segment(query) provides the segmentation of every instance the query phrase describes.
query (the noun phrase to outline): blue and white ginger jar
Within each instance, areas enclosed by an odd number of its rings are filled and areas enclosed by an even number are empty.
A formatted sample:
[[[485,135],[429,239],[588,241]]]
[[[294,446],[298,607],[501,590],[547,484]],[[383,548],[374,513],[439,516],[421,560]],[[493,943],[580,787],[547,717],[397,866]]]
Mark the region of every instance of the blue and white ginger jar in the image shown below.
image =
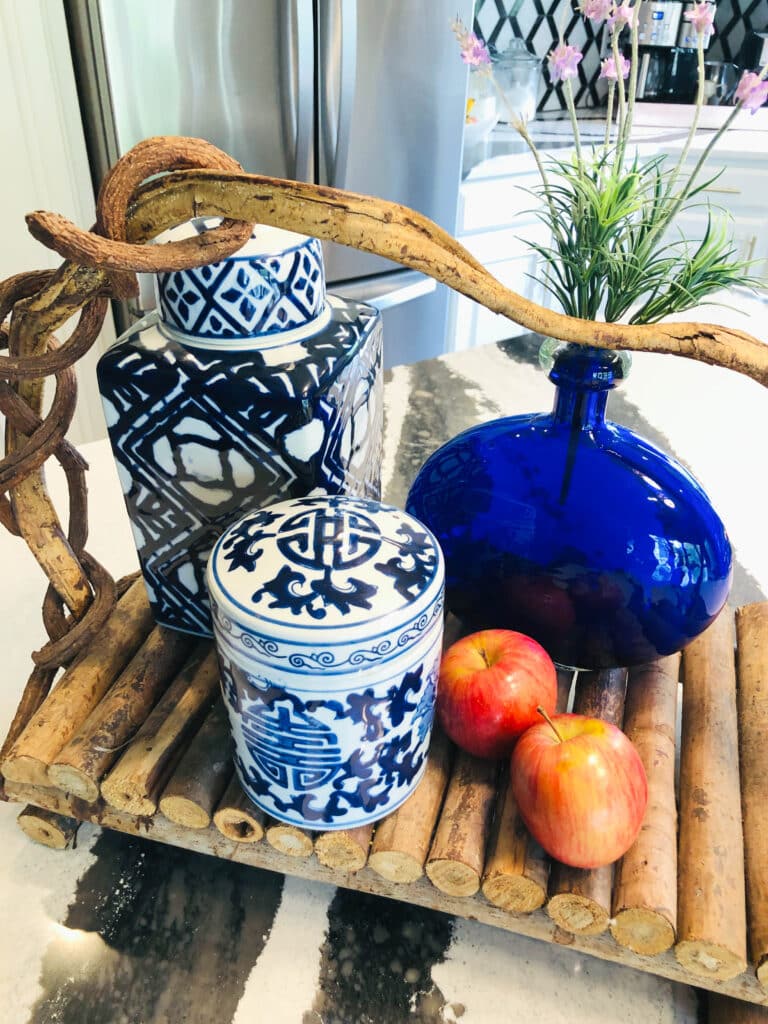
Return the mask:
[[[442,554],[433,536],[418,521],[399,509],[370,500],[341,496],[300,498],[249,513],[222,536],[212,551],[207,575],[223,688],[235,743],[235,765],[243,789],[257,806],[281,821],[312,829],[348,829],[375,821],[396,809],[416,787],[426,767],[442,641],[444,574]]]
[[[204,580],[206,561],[217,536],[246,510],[310,493],[344,493],[379,498],[382,431],[381,317],[374,308],[326,296],[321,246],[319,240],[259,225],[246,245],[233,256],[215,264],[156,275],[160,322],[117,343],[99,360],[98,377],[110,437],[153,612],[158,624],[200,635],[212,635]],[[219,222],[194,221],[161,235],[159,240],[178,240]]]

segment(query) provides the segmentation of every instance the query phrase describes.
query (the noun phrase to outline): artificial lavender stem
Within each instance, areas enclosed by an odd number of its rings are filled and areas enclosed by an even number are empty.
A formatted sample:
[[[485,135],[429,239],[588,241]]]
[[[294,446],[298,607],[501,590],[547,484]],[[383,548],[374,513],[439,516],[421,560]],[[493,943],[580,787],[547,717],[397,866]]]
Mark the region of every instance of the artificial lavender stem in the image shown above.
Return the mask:
[[[619,135],[621,138],[623,127],[626,121],[626,116],[627,112],[624,80],[621,73],[620,58],[618,42],[618,34],[614,31],[611,38],[612,53],[614,60],[614,65],[617,74],[616,87],[618,97],[619,117]]]
[[[553,222],[557,219],[550,195],[550,184],[539,152],[528,132],[526,123],[512,108],[506,95],[499,85],[490,67],[482,72],[489,78],[507,111],[510,123],[527,145],[536,163]]]
[[[669,181],[667,192],[669,196],[684,165],[697,131],[704,98],[704,77],[705,73],[704,58],[703,32],[697,31],[697,67],[698,81],[694,115],[685,144]]]
[[[574,143],[578,165],[583,169],[583,162],[580,135],[575,107],[573,92],[570,79],[566,79],[563,83],[567,107],[569,114],[574,135]]]
[[[638,36],[639,14],[644,0],[637,0],[633,9],[633,18],[630,31],[631,43],[631,58],[630,75],[628,89],[628,108],[625,129],[624,142],[622,147],[621,160],[623,161],[626,142],[629,138],[632,130],[635,104],[635,97],[637,86],[639,43]]]
[[[607,149],[610,143],[615,89],[615,84],[609,81],[606,116],[606,125],[604,143],[604,147]]]

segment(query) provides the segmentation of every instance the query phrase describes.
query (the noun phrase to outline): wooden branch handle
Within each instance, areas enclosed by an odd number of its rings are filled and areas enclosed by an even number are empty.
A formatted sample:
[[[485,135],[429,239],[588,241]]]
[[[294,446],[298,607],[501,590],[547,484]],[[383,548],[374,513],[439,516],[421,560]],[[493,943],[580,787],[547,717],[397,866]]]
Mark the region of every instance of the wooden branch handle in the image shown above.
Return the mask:
[[[73,364],[95,342],[107,308],[105,292],[122,297],[136,292],[135,275],[64,264],[59,270],[19,274],[0,284],[0,349],[8,348],[8,355],[0,358],[0,378],[15,382],[0,393],[0,410],[8,419],[5,432],[5,458],[0,460],[0,522],[13,533],[22,536],[51,583],[43,616],[47,626],[55,622],[53,640],[40,655],[37,663],[44,667],[68,664],[97,623],[105,619],[115,601],[114,584],[106,572],[83,552],[87,531],[87,494],[82,467],[76,465],[63,439],[75,409],[76,387]],[[138,184],[150,177],[174,168],[207,167],[232,172],[242,170],[234,159],[203,140],[168,138],[140,143],[108,173],[99,196],[96,230],[121,240],[127,237],[126,209]],[[45,487],[41,466],[54,453],[64,466],[70,497],[69,527],[66,536]],[[211,232],[197,252],[218,260],[239,248],[249,238],[253,225],[227,221]],[[52,332],[81,309],[83,313],[68,343],[58,347]],[[42,419],[44,379],[54,372],[57,378],[56,397],[46,417]],[[69,608],[72,618],[68,622],[61,607]],[[12,313],[9,329],[1,322]]]
[[[427,274],[531,330],[563,340],[602,348],[650,351],[680,355],[739,371],[768,386],[768,346],[744,332],[720,326],[695,323],[664,323],[644,326],[601,323],[578,319],[548,310],[504,287],[463,248],[434,223],[409,208],[385,200],[337,189],[255,175],[215,171],[175,172],[142,188],[129,211],[128,239],[145,241],[173,223],[204,215],[235,218],[288,228],[380,255]],[[82,230],[59,215],[38,211],[27,216],[28,228],[36,239],[75,262],[108,270],[153,272],[194,265],[187,260],[201,257],[191,240],[152,247],[105,239]]]

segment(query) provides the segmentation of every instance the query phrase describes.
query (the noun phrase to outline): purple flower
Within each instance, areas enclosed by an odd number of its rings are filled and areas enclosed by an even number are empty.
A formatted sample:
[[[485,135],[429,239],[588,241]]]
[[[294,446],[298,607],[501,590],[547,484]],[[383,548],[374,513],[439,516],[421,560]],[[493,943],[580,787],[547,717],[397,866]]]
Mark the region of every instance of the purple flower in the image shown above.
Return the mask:
[[[741,102],[743,108],[754,114],[765,102],[768,97],[768,81],[762,80],[758,74],[745,71],[743,74],[735,93],[735,99]]]
[[[604,21],[609,17],[613,4],[613,0],[582,0],[580,7],[581,12],[584,17],[594,21]]]
[[[473,66],[490,65],[490,56],[486,44],[473,34],[470,42],[466,47],[462,48],[461,55],[462,59],[465,63]]]
[[[461,51],[461,57],[465,64],[473,66],[490,66],[491,62],[489,53],[486,44],[477,37],[475,33],[468,30],[458,17],[451,23],[451,27],[460,45]]]
[[[619,3],[614,9],[608,20],[609,27],[611,31],[620,31],[624,26],[632,23],[633,15],[633,9],[629,4]]]
[[[577,77],[577,66],[584,56],[576,47],[569,44],[561,43],[550,52],[548,59],[550,77],[553,83],[561,82]]]
[[[699,34],[703,35],[712,30],[714,21],[714,6],[705,0],[695,4],[692,10],[684,13],[684,19],[690,22]]]
[[[601,62],[600,78],[615,82],[619,79],[614,57],[610,56]],[[619,60],[619,68],[621,76],[624,80],[628,77],[630,69],[630,61],[626,58],[620,55]]]

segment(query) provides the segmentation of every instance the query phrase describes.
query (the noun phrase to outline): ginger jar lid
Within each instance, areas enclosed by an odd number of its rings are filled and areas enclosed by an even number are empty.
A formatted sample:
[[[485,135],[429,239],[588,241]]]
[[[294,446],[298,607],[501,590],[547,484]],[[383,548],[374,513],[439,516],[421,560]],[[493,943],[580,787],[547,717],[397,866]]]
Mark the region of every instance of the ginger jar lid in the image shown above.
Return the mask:
[[[322,247],[318,239],[266,225],[256,225],[249,240],[233,255],[221,261],[185,270],[157,273],[156,294],[162,325],[173,333],[211,343],[260,338],[266,341],[295,332],[311,334],[322,328],[331,315],[326,302],[325,280]],[[219,218],[198,218],[163,232],[157,242],[178,241],[217,226]]]
[[[225,532],[216,543],[208,563],[207,579],[217,632],[241,637],[241,629],[249,634],[241,645],[280,658],[279,645],[285,641],[293,653],[287,655],[291,669],[311,664],[322,669],[365,667],[366,662],[398,656],[415,645],[442,622],[444,571],[443,555],[433,535],[416,518],[397,508],[368,499],[339,495],[292,499],[249,513]]]

